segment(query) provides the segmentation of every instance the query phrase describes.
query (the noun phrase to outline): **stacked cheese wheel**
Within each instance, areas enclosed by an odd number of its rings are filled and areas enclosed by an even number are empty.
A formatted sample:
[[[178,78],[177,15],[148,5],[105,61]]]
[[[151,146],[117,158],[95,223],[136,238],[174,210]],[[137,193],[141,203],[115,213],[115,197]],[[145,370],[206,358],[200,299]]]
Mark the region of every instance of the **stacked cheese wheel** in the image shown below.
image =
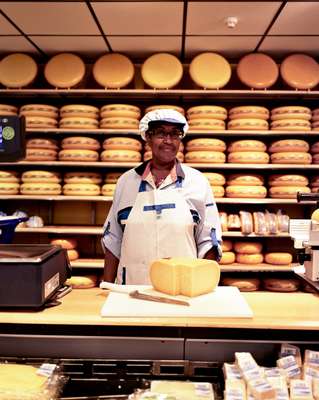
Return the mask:
[[[317,109],[312,110],[312,130],[318,131],[319,129],[319,108],[315,108]]]
[[[227,117],[227,110],[223,107],[211,105],[204,106],[195,106],[188,109],[186,113],[190,130],[202,130],[206,131],[217,130],[225,130],[225,121]]]
[[[319,142],[316,142],[312,144],[310,151],[312,155],[312,163],[315,164],[319,164]]]
[[[256,140],[252,140],[238,140],[231,143],[228,147],[227,151],[229,152],[228,157],[228,163],[254,164],[265,164],[269,163],[269,156],[266,151],[267,147],[262,141]]]
[[[231,264],[235,262],[235,254],[233,250],[233,243],[229,240],[223,240],[222,245],[222,257],[220,261],[219,262],[220,265],[227,265]]]
[[[267,108],[260,106],[240,106],[238,107],[234,107],[229,110],[229,121],[227,126],[229,130],[268,130],[269,128],[267,121],[269,117],[269,112]]]
[[[53,171],[33,170],[22,172],[21,179],[22,183],[20,189],[21,194],[26,195],[57,195],[61,194],[61,177],[59,173]]]
[[[294,292],[298,290],[300,286],[300,282],[298,279],[288,278],[265,278],[263,281],[263,288],[266,290],[276,292]]]
[[[318,175],[311,177],[310,184],[311,192],[316,193],[318,193],[319,191],[319,175]]]
[[[271,110],[271,130],[279,130],[288,131],[286,130],[295,131],[307,131],[311,130],[311,126],[310,121],[312,115],[311,111],[308,107],[296,106],[282,106]]]
[[[59,161],[84,162],[93,162],[98,161],[99,157],[98,151],[100,148],[100,143],[95,139],[90,137],[78,136],[73,137],[68,137],[63,139],[61,143],[62,150],[59,153]]]
[[[0,116],[13,116],[18,114],[18,108],[14,106],[5,104],[0,104]]]
[[[277,164],[311,164],[312,160],[311,154],[309,152],[309,145],[306,141],[299,139],[285,139],[283,140],[278,140],[271,143],[268,150],[271,155],[270,158],[272,163]]]
[[[186,144],[186,148],[185,161],[188,163],[225,163],[226,159],[224,152],[226,150],[226,146],[225,142],[219,139],[211,138],[200,138],[191,140]]]
[[[151,159],[152,157],[152,152],[150,147],[146,142],[144,149],[143,160],[146,161]],[[184,152],[184,146],[182,142],[181,142],[179,146],[178,153],[177,151],[176,157],[180,162],[184,162],[184,155],[183,150]]]
[[[104,150],[101,154],[101,160],[108,162],[137,162],[141,161],[141,155],[142,145],[139,140],[127,137],[113,137],[104,140],[103,145]]]
[[[52,239],[50,243],[53,245],[57,245],[62,247],[62,248],[66,250],[69,260],[69,261],[73,261],[79,258],[79,254],[77,250],[76,251],[77,244],[77,240],[73,238],[55,238],[57,239]]]
[[[26,128],[56,128],[58,124],[58,108],[50,105],[44,104],[26,104],[20,108],[19,115],[25,117],[26,123]]]
[[[154,105],[150,106],[145,109],[145,114],[151,111],[162,109],[171,109],[176,111],[182,114],[183,115],[185,115],[185,111],[184,111],[183,107],[175,105],[169,104],[161,104],[159,105]]]
[[[37,138],[31,138],[26,141],[26,161],[53,161],[57,159],[58,149],[58,144],[56,140],[49,138]]]
[[[263,186],[264,182],[263,176],[256,174],[232,174],[227,178],[226,197],[243,198],[265,198],[267,195],[267,190],[265,186]]]
[[[101,189],[102,195],[104,196],[108,196],[112,197],[114,194],[115,189],[117,181],[122,174],[122,172],[110,172],[106,174],[104,182],[105,182]]]
[[[99,109],[96,107],[90,105],[74,104],[62,106],[60,110],[60,115],[61,119],[59,124],[60,128],[67,129],[97,129],[99,125],[98,118],[99,120]]]
[[[224,196],[225,191],[224,187],[226,180],[224,175],[219,173],[209,172],[203,172],[203,174],[208,180],[213,192],[214,197],[219,198]]]
[[[100,195],[100,187],[99,185],[102,181],[102,177],[100,173],[92,172],[67,172],[64,176],[64,180],[63,193],[64,195],[79,196],[93,196]]]
[[[133,105],[125,104],[109,104],[102,107],[100,111],[100,128],[107,129],[138,129],[139,125],[139,120],[141,115],[141,111],[139,107]]]
[[[303,175],[291,174],[274,174],[269,176],[269,194],[271,198],[296,198],[297,192],[308,193],[312,190],[308,187],[309,181],[307,177]]]
[[[19,190],[19,185],[20,179],[18,173],[15,171],[0,170],[0,195],[14,195],[18,194]]]
[[[227,276],[222,279],[222,285],[227,286],[231,286],[236,287],[242,292],[249,292],[258,291],[261,285],[261,281],[259,278],[246,276],[237,277]]]
[[[239,241],[234,243],[234,250],[236,253],[236,262],[244,264],[254,265],[262,263],[264,260],[264,258],[262,254],[262,250],[263,248],[262,243],[254,241]]]

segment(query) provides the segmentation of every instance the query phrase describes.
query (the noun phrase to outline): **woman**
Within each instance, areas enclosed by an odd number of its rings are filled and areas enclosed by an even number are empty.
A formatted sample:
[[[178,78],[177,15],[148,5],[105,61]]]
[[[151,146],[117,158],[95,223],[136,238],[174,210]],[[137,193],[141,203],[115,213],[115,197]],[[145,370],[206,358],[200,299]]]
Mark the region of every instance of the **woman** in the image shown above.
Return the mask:
[[[181,165],[176,157],[181,141],[189,128],[184,116],[175,110],[161,109],[147,113],[140,122],[140,134],[152,150],[152,159],[124,173],[118,180],[111,209],[105,222],[102,243],[105,253],[104,279],[108,281],[126,284],[150,284],[148,268],[152,260],[167,257],[185,257],[214,259],[218,261],[221,256],[220,244],[221,240],[221,229],[216,205],[207,179],[197,170],[185,165]]]

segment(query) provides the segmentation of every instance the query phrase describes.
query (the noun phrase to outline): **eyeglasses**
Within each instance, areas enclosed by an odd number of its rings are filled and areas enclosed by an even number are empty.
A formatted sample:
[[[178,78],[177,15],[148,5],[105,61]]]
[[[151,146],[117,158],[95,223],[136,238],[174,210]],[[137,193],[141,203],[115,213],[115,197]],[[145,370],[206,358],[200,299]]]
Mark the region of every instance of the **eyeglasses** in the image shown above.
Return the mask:
[[[164,129],[159,128],[157,129],[153,129],[150,133],[154,138],[159,139],[163,139],[169,136],[171,140],[178,140],[182,138],[184,133],[177,129],[172,129],[174,130],[167,131]]]

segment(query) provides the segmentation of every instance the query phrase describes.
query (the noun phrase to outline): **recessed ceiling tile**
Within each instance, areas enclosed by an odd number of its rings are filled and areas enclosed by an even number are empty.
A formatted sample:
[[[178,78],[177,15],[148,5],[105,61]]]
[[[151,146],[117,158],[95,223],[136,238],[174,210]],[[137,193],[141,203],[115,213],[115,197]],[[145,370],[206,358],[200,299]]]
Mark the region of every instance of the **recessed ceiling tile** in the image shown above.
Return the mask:
[[[87,6],[85,3],[71,2],[13,2],[1,2],[1,8],[24,33],[29,34],[55,34],[59,35],[78,34],[100,34]]]
[[[212,35],[216,34],[223,35],[263,35],[279,7],[282,2],[256,2],[243,2],[199,2],[191,1],[188,6],[187,21],[186,31],[188,35]],[[226,21],[227,17],[236,17],[238,21],[236,26],[232,28],[228,27]]]
[[[0,35],[6,35],[15,34],[19,34],[19,31],[16,29],[14,27],[8,20],[1,15],[0,16]]]
[[[306,53],[314,56],[318,56],[319,50],[319,41],[317,36],[311,36],[305,37],[299,36],[288,36],[286,37],[282,36],[280,37],[268,37],[265,39],[260,47],[259,51],[265,52],[271,55],[280,56],[285,56],[292,53]]]
[[[110,2],[102,3],[92,2],[93,8],[105,34],[110,35],[137,35],[141,34],[150,35],[182,35],[183,6],[183,2]]]
[[[319,12],[319,2],[312,2],[302,1],[300,2],[291,2],[287,4],[283,9],[272,28],[269,32],[269,34],[273,34],[294,35],[302,34],[319,35],[319,26],[318,22]]]
[[[31,53],[39,55],[39,53],[35,47],[27,40],[22,36],[0,36],[0,45],[1,53],[23,52]]]

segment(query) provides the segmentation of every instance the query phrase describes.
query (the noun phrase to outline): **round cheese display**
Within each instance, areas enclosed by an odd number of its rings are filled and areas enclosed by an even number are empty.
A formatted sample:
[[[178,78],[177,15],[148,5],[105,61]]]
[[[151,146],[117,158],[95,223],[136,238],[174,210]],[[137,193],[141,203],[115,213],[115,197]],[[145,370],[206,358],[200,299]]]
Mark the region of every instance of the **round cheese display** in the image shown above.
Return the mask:
[[[108,172],[105,176],[105,183],[117,183],[117,181],[122,174],[122,172]]]
[[[302,106],[280,106],[282,107],[278,107],[271,110],[271,118],[274,122],[276,120],[289,119],[300,119],[309,121],[310,120],[312,115],[311,110],[310,108]]]
[[[185,115],[185,112],[183,108],[179,106],[175,105],[170,105],[162,104],[160,105],[156,105],[150,106],[145,109],[145,114],[151,111],[153,111],[159,109],[171,109],[177,111],[183,115]]]
[[[305,186],[275,186],[269,188],[269,194],[271,198],[291,198],[295,199],[298,192],[305,193],[311,193],[311,191],[309,187]]]
[[[140,141],[136,139],[134,139],[127,137],[112,137],[104,140],[103,145],[103,149],[107,150],[111,150],[115,149],[116,150],[121,149],[128,150],[141,151],[142,149],[142,145]]]
[[[53,118],[37,116],[26,116],[25,119],[25,124],[27,128],[56,128],[57,126],[57,120]]]
[[[312,125],[312,130],[317,131],[319,130],[319,121],[315,121],[317,122],[313,122]]]
[[[57,183],[49,183],[41,182],[43,183],[35,182],[27,182],[29,183],[24,183],[20,185],[20,190],[21,194],[26,195],[57,195],[61,194],[61,185]]]
[[[239,241],[234,243],[233,247],[236,253],[243,254],[257,254],[262,252],[262,243],[258,242],[253,242]]]
[[[212,191],[215,198],[219,198],[224,197],[225,191],[224,187],[222,186],[211,185]]]
[[[271,154],[270,158],[272,163],[285,164],[311,164],[312,160],[312,157],[309,153],[303,152],[277,152],[279,153],[275,153]],[[316,155],[313,156],[314,158]]]
[[[173,87],[179,83],[183,75],[183,67],[181,63],[177,57],[173,55],[166,53],[159,53],[151,56],[146,59],[142,65],[141,70],[141,75],[144,82],[149,86],[153,88],[162,89],[168,89]]]
[[[263,263],[264,259],[263,255],[259,253],[257,254],[247,254],[237,253],[236,256],[236,262],[244,264],[254,265],[258,264]]]
[[[229,110],[229,119],[233,120],[236,119],[245,119],[249,118],[256,119],[268,120],[269,116],[269,111],[267,108],[260,106],[237,106],[239,107],[234,107]]]
[[[26,142],[26,148],[32,148],[47,149],[58,150],[58,144],[56,140],[48,138],[31,138],[33,139],[28,139]]]
[[[224,252],[228,252],[232,250],[233,246],[233,244],[231,240],[223,240],[221,245],[223,253]]]
[[[287,279],[273,278],[265,278],[263,281],[263,285],[266,290],[278,292],[293,292],[298,290],[300,285],[299,281],[296,279],[291,279],[285,278]]]
[[[61,150],[58,155],[60,161],[76,161],[93,162],[98,161],[99,157],[99,153],[98,152],[93,150],[79,149],[64,149],[66,150]]]
[[[64,195],[77,196],[95,196],[100,195],[100,186],[95,184],[87,183],[68,183],[63,185],[63,193]]]
[[[128,85],[132,80],[134,76],[134,66],[130,59],[126,56],[118,53],[114,53],[110,54],[106,54],[102,56],[96,60],[93,66],[93,76],[96,82],[100,85],[105,88],[116,89],[122,88]]]
[[[56,238],[58,239],[53,239],[49,242],[53,245],[58,245],[62,247],[64,249],[70,250],[76,248],[77,246],[77,240],[72,238]]]
[[[318,222],[319,222],[319,209],[317,209],[314,211],[313,212],[311,216],[311,220]]]
[[[26,54],[18,53],[13,53],[3,58],[0,63],[0,83],[4,86],[8,88],[21,88],[25,87],[29,85],[34,81],[36,77],[38,72],[38,68],[36,63],[33,58]]]
[[[283,120],[278,120],[271,122],[271,130],[282,130],[301,131],[307,131],[311,130],[311,124],[309,121],[301,119],[281,119]]]
[[[222,257],[219,261],[220,266],[221,265],[225,265],[232,264],[235,262],[235,257],[236,259],[235,253],[231,251],[223,251]]]
[[[228,176],[227,180],[227,184],[228,186],[232,185],[247,186],[262,186],[264,183],[264,179],[262,175],[254,174],[232,174]]]
[[[96,286],[97,284],[97,277],[94,275],[86,275],[84,276],[71,276],[73,277],[67,279],[65,283],[65,284],[70,286],[74,289],[88,289]]]
[[[279,69],[275,61],[269,56],[265,54],[261,53],[251,53],[242,57],[239,61],[237,65],[236,71],[239,79],[242,83],[250,88],[259,89],[265,89],[270,87],[277,81],[279,74]]]
[[[131,150],[104,150],[101,154],[101,159],[102,161],[111,162],[111,161],[118,162],[137,162],[141,161],[141,156],[140,152]]]
[[[1,116],[12,115],[17,115],[18,111],[17,107],[10,105],[4,104],[0,104],[0,114]]]
[[[59,116],[58,108],[50,105],[42,104],[27,104],[21,107],[19,112],[20,116],[38,116],[47,117],[55,119]]]
[[[224,107],[211,105],[207,105],[205,106],[195,106],[188,109],[186,114],[188,120],[199,119],[214,119],[223,120],[223,121],[227,119],[227,111]]]
[[[137,119],[125,117],[117,118],[112,117],[110,118],[103,118],[100,122],[100,128],[107,129],[138,129],[139,125],[139,120]]]
[[[84,63],[80,57],[74,54],[68,53],[62,53],[52,57],[46,64],[44,68],[44,76],[48,83],[54,87],[59,88],[71,88],[77,85],[81,82],[84,77],[86,68]]]
[[[189,126],[190,130],[203,130],[207,131],[212,130],[225,130],[225,122],[221,120],[215,119],[203,119],[197,118],[199,119],[192,119],[188,121]]]
[[[90,137],[78,136],[76,137],[68,137],[63,139],[61,143],[62,150],[63,149],[76,149],[95,150],[99,150],[100,148],[100,143],[95,139]]]
[[[298,89],[305,90],[314,88],[319,82],[319,66],[316,60],[312,57],[308,55],[304,54],[292,54],[284,59],[281,64],[280,69],[280,73],[282,78],[287,85],[293,88]]]
[[[32,183],[36,182],[41,183],[60,183],[61,181],[61,177],[60,173],[51,171],[33,170],[29,170],[31,171],[26,171],[22,173],[21,177],[21,181],[24,183]]]
[[[222,56],[218,54],[211,52],[206,52],[200,54],[193,58],[189,66],[189,73],[191,78],[195,84],[203,88],[208,89],[216,89],[224,87],[229,81],[231,77],[231,67],[228,61]]]
[[[269,157],[268,153],[264,152],[258,152],[250,151],[252,152],[244,151],[240,151],[236,152],[232,152],[228,154],[228,162],[231,163],[236,163],[257,164],[265,164],[269,163]]]
[[[224,153],[215,151],[190,151],[192,152],[187,152],[185,155],[185,159],[186,163],[225,163],[226,159],[226,157]]]
[[[144,161],[148,161],[148,160],[152,159],[152,151],[145,151],[143,155],[143,159]],[[184,155],[181,151],[177,152],[176,156],[177,160],[181,161],[179,162],[184,162]]]
[[[230,152],[265,152],[267,148],[267,146],[262,142],[258,140],[237,140],[239,141],[232,142],[228,147],[227,151]]]
[[[269,129],[268,122],[262,119],[252,118],[242,118],[238,119],[234,119],[229,121],[227,126],[229,130],[267,130]]]
[[[116,186],[116,184],[112,183],[107,183],[103,185],[101,189],[101,193],[103,196],[107,196],[112,197],[114,194]]]
[[[226,181],[225,176],[219,173],[209,172],[203,172],[202,174],[207,178],[211,186],[212,185],[217,186],[221,186],[225,184]]]
[[[99,109],[96,107],[89,105],[76,104],[72,104],[70,105],[66,105],[60,108],[60,114],[61,118],[80,117],[95,119],[99,119]]]
[[[256,278],[242,278],[224,277],[222,281],[222,285],[228,286],[232,286],[236,287],[242,292],[249,292],[256,291],[259,289],[260,285],[260,279]]]
[[[15,195],[19,193],[19,183],[13,182],[0,182],[0,194],[5,195]]]
[[[306,186],[309,184],[309,180],[306,176],[302,175],[290,174],[274,174],[269,176],[268,182],[270,186],[274,187],[275,186]]]
[[[45,226],[44,225],[43,219],[39,216],[34,215],[36,216],[32,216],[25,222],[27,227],[33,228],[37,228]]]
[[[309,145],[306,141],[298,139],[287,139],[283,140],[279,140],[274,142],[269,146],[268,150],[270,153],[287,152],[308,152],[309,150]]]
[[[101,118],[109,118],[116,117],[114,118],[122,117],[126,117],[136,119],[140,119],[141,115],[141,111],[139,107],[133,105],[123,104],[109,104],[102,107],[100,113]]]
[[[102,181],[102,177],[100,173],[94,172],[68,172],[64,174],[64,182],[67,183],[81,183],[100,184]]]
[[[57,159],[57,150],[45,149],[31,148],[27,148],[26,151],[26,155],[25,160],[30,161],[53,161]]]
[[[12,171],[0,170],[0,182],[15,183],[19,183],[18,171]]]
[[[193,139],[186,143],[186,150],[189,151],[218,151],[222,152],[226,150],[226,143],[223,141],[219,139],[209,138],[202,138],[198,139]]]
[[[65,117],[60,120],[59,124],[60,128],[73,129],[97,129],[99,125],[99,124],[98,120],[92,118],[82,117]]]
[[[282,252],[269,252],[264,255],[265,262],[270,264],[279,265],[288,265],[292,263],[292,256],[290,253]]]
[[[248,186],[232,185],[226,187],[226,197],[235,198],[265,198],[267,195],[267,189],[263,186]]]
[[[68,249],[67,252],[67,254],[69,261],[73,261],[79,258],[79,254],[77,250],[75,249]]]

